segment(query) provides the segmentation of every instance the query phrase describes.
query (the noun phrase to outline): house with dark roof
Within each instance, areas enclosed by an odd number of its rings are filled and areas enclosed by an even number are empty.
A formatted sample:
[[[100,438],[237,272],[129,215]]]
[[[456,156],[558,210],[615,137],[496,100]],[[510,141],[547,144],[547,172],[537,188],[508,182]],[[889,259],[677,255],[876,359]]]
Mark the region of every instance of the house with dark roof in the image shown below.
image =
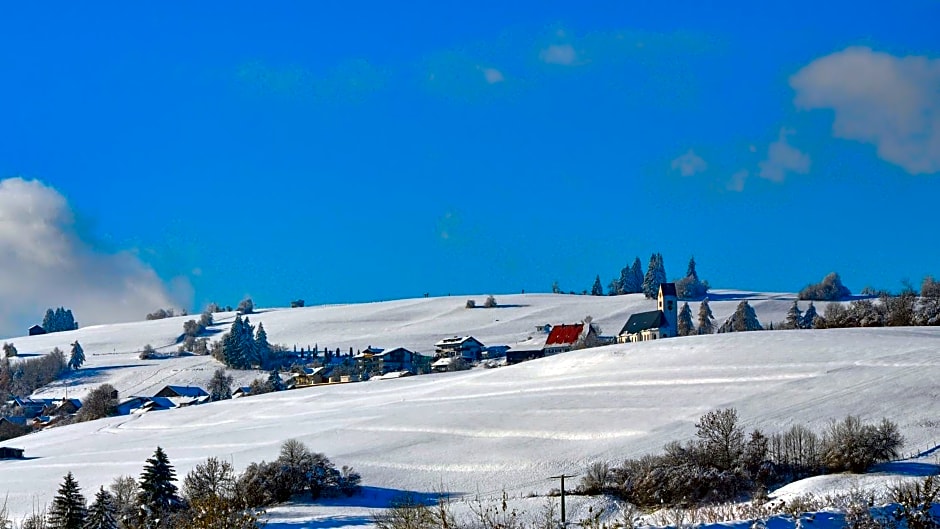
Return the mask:
[[[484,347],[483,343],[471,336],[454,337],[450,338],[446,338],[441,340],[435,344],[437,357],[449,357],[453,358],[460,357],[469,362],[475,362],[480,360]]]
[[[167,385],[153,396],[156,397],[163,397],[167,398],[178,397],[196,398],[209,396],[205,390],[199,387],[191,386],[181,386]]]
[[[675,283],[662,283],[659,288],[657,300],[657,310],[632,314],[617,337],[618,343],[633,343],[677,336],[677,307],[678,301]]]
[[[24,449],[15,448],[9,447],[0,447],[0,459],[22,459],[24,456]]]
[[[38,325],[32,325],[28,330],[28,335],[31,336],[42,335],[47,334],[45,330],[42,326]]]

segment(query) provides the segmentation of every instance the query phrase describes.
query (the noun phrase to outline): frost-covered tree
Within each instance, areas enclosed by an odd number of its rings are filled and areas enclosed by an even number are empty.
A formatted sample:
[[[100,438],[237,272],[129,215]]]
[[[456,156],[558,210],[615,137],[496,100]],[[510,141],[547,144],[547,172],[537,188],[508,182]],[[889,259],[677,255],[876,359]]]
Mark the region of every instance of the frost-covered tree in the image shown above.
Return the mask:
[[[703,297],[707,294],[709,287],[708,282],[700,280],[696,270],[696,264],[693,256],[689,262],[686,276],[676,282],[677,296],[681,299],[698,299]]]
[[[270,386],[272,391],[282,391],[285,389],[284,384],[277,371],[278,370],[272,370],[269,374],[268,378],[268,382]]]
[[[680,310],[678,314],[677,331],[679,336],[689,336],[695,334],[695,327],[692,318],[692,314],[688,302],[685,302]]]
[[[114,505],[114,497],[102,486],[96,494],[94,501],[88,510],[87,518],[83,529],[118,529],[118,525],[116,517],[116,509]]]
[[[227,366],[238,369],[247,369],[251,367],[253,361],[256,357],[255,348],[255,344],[253,334],[254,330],[247,318],[243,319],[237,314],[235,320],[232,325],[229,332],[223,336],[221,342],[222,360]]]
[[[169,514],[178,509],[181,505],[177,487],[174,483],[176,479],[175,471],[164,451],[158,446],[153,456],[147,460],[139,480],[137,501],[138,511],[138,523],[147,529],[159,527]]]
[[[603,296],[603,289],[599,275],[597,275],[591,289],[591,295],[596,296]]]
[[[257,365],[263,368],[267,364],[269,356],[271,352],[271,346],[268,341],[267,334],[263,326],[263,323],[259,322],[255,337],[255,345],[254,349]]]
[[[920,296],[924,298],[940,299],[940,282],[936,281],[930,274],[922,280]]]
[[[698,334],[712,334],[714,331],[714,316],[710,308],[707,296],[700,304],[698,314],[697,330]]]
[[[81,422],[93,420],[114,415],[116,414],[117,399],[113,397],[117,394],[117,390],[110,384],[103,384],[92,390],[82,401],[82,405],[77,414],[77,420]]]
[[[794,300],[790,308],[787,313],[784,328],[787,329],[798,329],[803,328],[803,314],[798,305],[798,301]]]
[[[651,255],[646,275],[644,277],[642,285],[642,291],[649,300],[657,297],[660,285],[666,281],[666,275],[662,253],[655,253]]]
[[[50,308],[46,310],[42,325],[43,329],[48,333],[74,330],[78,328],[78,324],[75,321],[71,310],[60,307],[54,310]]]
[[[743,300],[739,304],[734,313],[718,330],[719,333],[732,332],[740,332],[764,330],[757,318],[756,313],[752,307],[748,304],[747,300]]]
[[[254,311],[254,305],[252,299],[249,297],[247,297],[238,304],[237,311],[243,314],[252,314]]]
[[[800,322],[800,328],[807,329],[811,329],[815,327],[816,320],[818,317],[817,311],[812,301],[810,301],[808,308],[802,316]]]
[[[79,369],[86,359],[84,353],[83,349],[77,340],[71,344],[71,351],[70,358],[68,364],[68,368],[75,370]]]
[[[236,479],[233,466],[228,462],[215,457],[211,457],[204,462],[199,464],[184,477],[183,490],[184,496],[191,502],[214,496],[228,499],[234,495]]]
[[[86,518],[86,503],[79,486],[70,471],[66,476],[56,495],[53,499],[48,514],[48,529],[82,529]]]
[[[233,382],[233,377],[226,374],[225,368],[220,368],[215,371],[206,388],[210,396],[211,401],[216,401],[230,399],[232,398],[232,391],[231,386]]]
[[[802,300],[831,301],[836,301],[850,297],[851,293],[849,289],[843,285],[839,274],[832,272],[826,276],[820,283],[809,285],[801,290],[798,297]]]
[[[5,358],[10,358],[18,356],[18,352],[14,344],[5,342],[2,347],[3,352]]]
[[[643,276],[642,265],[639,257],[636,257],[632,265],[624,268],[621,272],[620,283],[618,291],[622,294],[626,294],[639,293],[643,291]]]
[[[493,308],[497,307],[497,301],[496,301],[494,296],[490,295],[488,295],[485,300],[483,306],[485,308]]]

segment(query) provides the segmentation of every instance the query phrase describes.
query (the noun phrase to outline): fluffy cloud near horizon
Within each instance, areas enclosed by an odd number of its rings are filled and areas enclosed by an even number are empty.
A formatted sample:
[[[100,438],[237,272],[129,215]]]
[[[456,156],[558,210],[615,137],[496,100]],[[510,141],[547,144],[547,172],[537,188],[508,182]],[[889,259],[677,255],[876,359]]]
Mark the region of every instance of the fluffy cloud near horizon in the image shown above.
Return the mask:
[[[691,176],[705,171],[708,166],[706,161],[702,158],[694,153],[694,151],[690,149],[688,152],[671,161],[671,168],[680,172],[681,176]]]
[[[539,57],[541,61],[550,64],[555,64],[568,66],[573,65],[578,61],[578,55],[574,48],[571,44],[553,44],[541,50]]]
[[[940,173],[940,60],[921,56],[899,57],[862,47],[851,47],[817,59],[792,76],[789,82],[796,92],[795,104],[802,109],[830,109],[834,111],[833,135],[875,145],[879,157],[904,169],[911,174]]]
[[[25,322],[39,322],[47,308],[62,306],[70,308],[82,326],[100,323],[139,320],[157,308],[177,306],[168,288],[152,269],[131,252],[111,254],[98,252],[79,237],[74,228],[74,216],[65,198],[54,189],[34,180],[28,181],[21,178],[0,179],[0,253],[3,257],[3,273],[0,278],[0,334],[25,335]]]
[[[770,144],[768,151],[768,156],[766,160],[759,162],[759,177],[776,182],[782,182],[788,172],[804,174],[808,173],[811,165],[811,161],[809,156],[788,143],[787,137],[793,134],[792,130],[784,128],[780,131],[778,140]]]

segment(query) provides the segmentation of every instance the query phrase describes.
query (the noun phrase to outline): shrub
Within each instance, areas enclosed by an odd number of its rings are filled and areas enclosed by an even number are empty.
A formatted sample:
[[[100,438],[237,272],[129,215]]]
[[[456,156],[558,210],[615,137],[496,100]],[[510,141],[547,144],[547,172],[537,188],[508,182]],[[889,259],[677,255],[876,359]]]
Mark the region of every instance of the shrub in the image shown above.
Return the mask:
[[[468,299],[465,304],[465,308],[470,309],[472,309],[476,307],[476,301],[472,299]]]
[[[254,311],[254,305],[252,300],[250,297],[244,299],[238,304],[237,311],[243,314],[252,314]]]
[[[483,306],[486,308],[492,308],[497,307],[497,303],[494,297],[495,296],[489,295],[486,299]]]
[[[114,397],[116,390],[111,384],[103,384],[90,392],[82,401],[82,406],[77,414],[77,420],[81,422],[93,420],[114,415],[116,414],[117,401]]]
[[[2,348],[5,358],[9,358],[18,356],[18,352],[14,344],[4,342]]]
[[[161,308],[146,315],[146,320],[156,320],[163,319],[175,316],[175,312],[172,308],[166,309]]]
[[[824,465],[832,472],[849,471],[855,473],[864,472],[876,463],[886,461],[897,456],[900,448],[903,444],[903,439],[898,430],[896,424],[885,418],[880,425],[865,424],[856,416],[848,416],[844,420],[831,422],[824,438],[822,456]]]
[[[840,276],[837,273],[833,272],[826,276],[820,283],[814,284],[810,284],[800,291],[799,296],[799,300],[830,301],[835,301],[847,298],[851,296],[850,290],[842,284]]]
[[[154,348],[150,344],[146,344],[141,351],[138,357],[142,360],[152,359],[156,357],[156,352]]]

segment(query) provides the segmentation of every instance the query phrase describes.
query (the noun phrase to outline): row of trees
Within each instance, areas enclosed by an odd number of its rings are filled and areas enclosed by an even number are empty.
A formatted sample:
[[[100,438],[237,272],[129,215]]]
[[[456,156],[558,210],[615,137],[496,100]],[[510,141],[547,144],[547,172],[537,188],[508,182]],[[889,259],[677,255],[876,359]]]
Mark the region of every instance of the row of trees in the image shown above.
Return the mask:
[[[820,435],[801,425],[794,426],[788,431],[767,436],[758,428],[747,434],[739,423],[736,410],[729,408],[706,413],[696,424],[696,438],[685,443],[673,442],[666,444],[663,454],[628,460],[620,467],[611,467],[606,463],[598,463],[591,466],[579,486],[587,494],[610,493],[641,507],[655,507],[724,502],[739,498],[743,494],[760,494],[769,487],[827,472],[863,472],[876,463],[896,458],[903,441],[896,424],[884,418],[880,423],[866,423],[854,416],[831,422],[826,430]]]
[[[237,315],[229,332],[224,335],[220,341],[214,344],[212,355],[227,366],[238,369],[249,369],[254,366],[263,367],[267,365],[272,348],[267,338],[267,334],[262,323],[258,324],[257,333],[247,317],[243,319],[241,315]]]
[[[253,529],[261,525],[259,521],[263,507],[289,500],[293,495],[309,493],[313,500],[324,496],[353,495],[359,491],[361,476],[351,468],[345,466],[339,469],[322,454],[313,452],[299,440],[291,439],[282,444],[277,460],[270,463],[252,463],[241,475],[237,476],[231,463],[213,457],[198,465],[184,477],[181,495],[177,483],[176,472],[165,452],[159,446],[147,461],[138,480],[128,476],[117,477],[108,488],[100,487],[92,504],[88,506],[77,481],[70,471],[64,478],[47,512],[34,514],[24,520],[23,527],[58,529]],[[0,527],[12,527],[11,519],[0,519]]]
[[[621,271],[619,277],[612,280],[608,285],[607,295],[617,295],[642,293],[649,299],[656,298],[661,284],[667,282],[667,277],[662,253],[653,253],[650,258],[646,272],[643,272],[640,258],[636,257],[632,264],[624,267]],[[680,299],[701,299],[707,294],[709,287],[708,282],[700,279],[697,272],[695,260],[693,256],[689,262],[686,274],[683,278],[676,280],[677,294]],[[595,279],[590,292],[592,295],[599,296],[604,294],[599,274]],[[553,287],[553,292],[560,293],[556,283]]]
[[[42,324],[43,330],[48,333],[67,331],[78,329],[78,323],[76,322],[70,309],[66,309],[62,306],[53,310],[52,308],[47,309]]]

